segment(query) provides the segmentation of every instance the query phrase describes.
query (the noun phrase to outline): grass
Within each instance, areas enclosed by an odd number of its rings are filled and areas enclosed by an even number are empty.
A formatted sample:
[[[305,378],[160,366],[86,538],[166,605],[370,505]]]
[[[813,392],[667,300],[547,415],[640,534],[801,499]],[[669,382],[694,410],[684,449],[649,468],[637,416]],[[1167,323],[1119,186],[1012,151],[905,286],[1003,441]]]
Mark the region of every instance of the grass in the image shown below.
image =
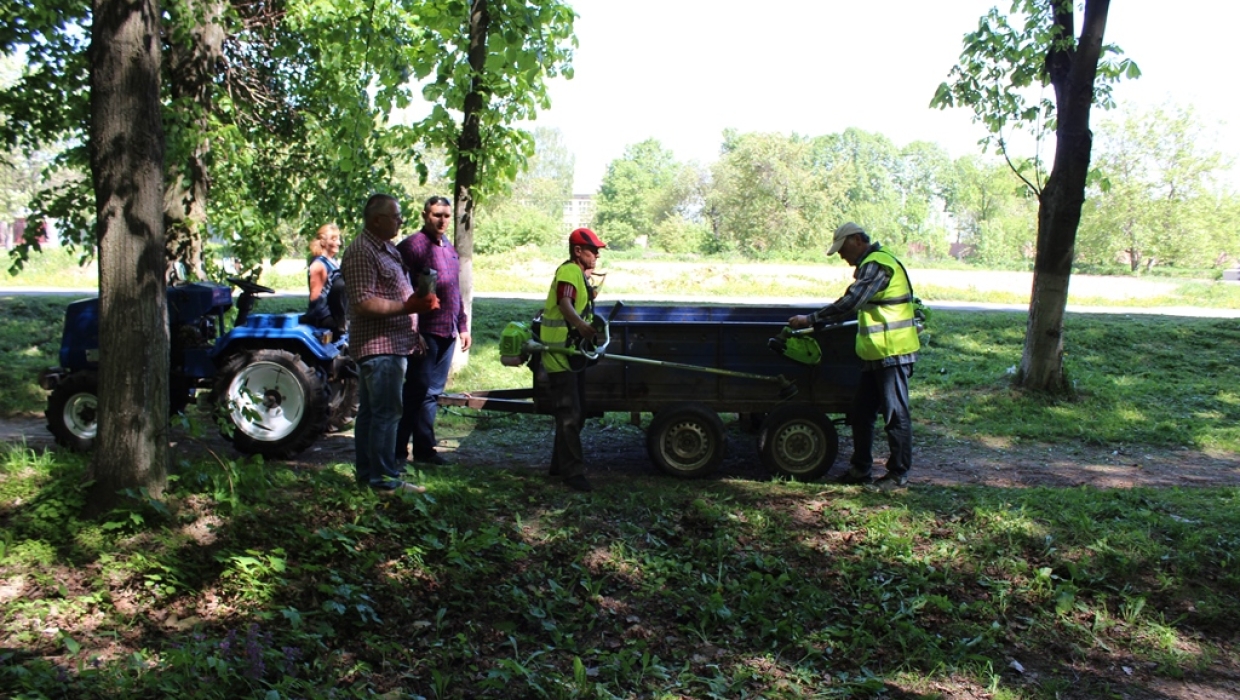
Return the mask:
[[[165,501],[142,500],[99,520],[81,520],[87,458],[15,444],[0,449],[0,696],[19,698],[845,698],[1162,698],[1153,684],[1185,681],[1226,696],[1240,672],[1235,630],[1240,629],[1240,488],[1154,489],[919,487],[902,494],[874,494],[854,487],[726,479],[689,483],[652,475],[600,476],[591,495],[571,493],[521,469],[446,467],[415,475],[431,489],[426,496],[379,497],[353,487],[350,463],[308,468],[241,460],[178,463]],[[1012,391],[1007,371],[1020,361],[1024,313],[939,311],[912,384],[917,433],[927,439],[990,438],[1029,442],[1181,446],[1240,453],[1240,373],[1234,360],[1240,334],[1235,321],[1139,315],[1070,315],[1067,321],[1065,366],[1077,392],[1072,400],[1050,401]],[[38,369],[54,363],[65,298],[0,297],[0,413],[41,412],[45,398],[34,382]],[[504,322],[530,317],[538,302],[489,299],[475,301],[475,351],[453,390],[525,385],[526,372],[499,366],[496,343]],[[522,416],[489,421],[499,446],[541,439]],[[261,301],[259,312],[297,309],[296,298]],[[466,411],[445,420],[483,423]]]
[[[616,275],[610,275],[604,292],[615,295],[657,295],[751,297],[755,299],[797,297],[820,299],[834,299],[851,278],[852,270],[837,258],[825,259],[820,249],[794,259],[768,261],[780,266],[781,274],[772,276],[768,263],[735,257],[679,256],[639,251],[607,251],[602,264]],[[1157,270],[1136,276],[1121,268],[1079,270],[1077,274],[1111,273],[1116,280],[1137,277],[1175,284],[1164,294],[1151,298],[1098,298],[1070,292],[1069,304],[1088,307],[1188,307],[1222,309],[1240,309],[1240,285],[1218,282],[1218,271]],[[558,249],[523,248],[501,254],[475,256],[475,286],[479,293],[545,293],[545,284],[565,255]],[[90,289],[97,286],[97,267],[78,267],[77,256],[58,246],[33,255],[20,276],[1,273],[0,286]],[[918,295],[928,301],[983,302],[1028,305],[1028,293],[963,288],[921,283],[917,287]],[[305,270],[295,256],[265,270],[258,282],[280,290],[299,291],[306,289]],[[956,260],[911,263],[917,269],[977,270]]]
[[[1014,390],[1009,382],[1022,350],[1027,315],[1017,312],[935,311],[930,338],[917,366],[911,396],[920,431],[951,438],[981,434],[1044,442],[1082,442],[1101,445],[1138,444],[1240,452],[1240,367],[1235,360],[1235,348],[1240,346],[1240,329],[1234,319],[1199,319],[1137,315],[1069,315],[1065,325],[1065,368],[1077,394],[1069,400],[1042,400]],[[64,297],[0,297],[0,346],[12,360],[0,366],[0,416],[41,412],[47,399],[37,384],[38,371],[56,364]],[[499,333],[508,321],[529,319],[537,309],[538,302],[480,297],[474,307],[474,347],[469,364],[452,380],[450,391],[521,387],[529,382],[528,372],[501,366],[498,356]],[[299,310],[301,302],[293,298],[261,300],[258,312]]]
[[[227,466],[248,487],[242,498],[224,498],[218,465],[181,465],[166,512],[140,507],[95,523],[75,520],[85,463],[79,458],[41,455],[14,446],[4,454],[0,488],[0,531],[4,539],[4,647],[0,689],[15,697],[102,697],[785,698],[989,696],[1011,698],[1135,696],[1150,678],[1197,677],[1236,661],[1230,646],[1240,611],[1234,591],[1240,584],[1240,493],[1236,489],[1150,490],[927,488],[892,497],[850,487],[733,481],[683,482],[645,476],[609,483],[588,498],[506,470],[441,469],[423,476],[433,495],[391,500],[353,489],[348,465],[302,471],[240,462]]]

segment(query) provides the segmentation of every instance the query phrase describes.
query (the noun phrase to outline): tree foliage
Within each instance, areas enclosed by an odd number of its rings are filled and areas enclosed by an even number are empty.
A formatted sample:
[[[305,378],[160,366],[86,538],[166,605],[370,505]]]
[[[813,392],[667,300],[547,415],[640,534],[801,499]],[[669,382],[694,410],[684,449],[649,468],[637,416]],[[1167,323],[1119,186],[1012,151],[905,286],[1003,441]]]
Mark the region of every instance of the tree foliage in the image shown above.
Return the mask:
[[[233,0],[220,5],[181,0],[171,3],[160,32],[169,56],[192,56],[205,50],[207,59],[180,72],[165,68],[164,124],[169,138],[169,210],[192,202],[206,208],[211,232],[249,269],[286,254],[291,238],[306,237],[324,221],[351,221],[370,191],[394,191],[398,162],[414,161],[424,177],[430,169],[421,161],[428,144],[456,148],[450,110],[462,108],[467,87],[464,51],[469,5],[459,0],[290,0],[276,5]],[[27,71],[10,89],[0,89],[0,139],[6,146],[39,147],[67,141],[60,165],[86,172],[87,78],[82,27],[92,24],[89,5],[65,0],[41,0],[30,5],[6,5],[7,27],[0,35],[0,52],[26,51]],[[470,151],[470,158],[482,165],[481,182],[491,183],[493,173],[512,172],[527,153],[528,138],[506,124],[529,116],[546,100],[531,72],[544,61],[559,65],[572,11],[557,2],[492,2],[499,19],[487,62],[491,73],[482,84],[486,114],[495,115],[485,133],[484,148]],[[88,180],[46,191],[32,203],[39,217],[56,217],[67,241],[92,250],[95,241]],[[388,117],[419,99],[419,91],[439,104],[416,126],[401,125]],[[210,24],[223,28],[217,57],[210,52]],[[210,85],[190,84],[202,79],[203,65],[210,69]],[[436,77],[427,86],[414,83],[414,78]]]
[[[563,242],[566,233],[563,229],[564,206],[572,196],[575,160],[565,145],[560,130],[542,127],[534,128],[535,151],[506,194],[492,196],[479,210],[475,251],[485,254],[501,252],[525,245],[542,246]]]
[[[834,168],[816,163],[814,140],[794,135],[725,132],[721,157],[712,170],[713,180],[707,203],[714,219],[718,240],[727,248],[756,254],[805,247],[806,241],[821,240],[821,231],[833,230],[841,217],[840,194],[844,186],[838,173],[846,168]]]
[[[1001,267],[1024,261],[1032,256],[1036,234],[1036,201],[1028,190],[1007,165],[986,160],[977,156],[965,156],[953,163],[954,174],[947,199],[947,210],[953,216],[957,230],[957,243],[968,246],[971,258],[985,265]]]
[[[673,153],[656,140],[650,139],[627,147],[623,155],[609,164],[595,201],[594,223],[599,233],[610,245],[621,249],[634,247],[641,239],[657,246],[657,231],[661,224],[678,214],[689,215],[696,183],[697,171],[677,161]]]
[[[1002,154],[1009,157],[1004,134],[1009,125],[1030,130],[1036,135],[1055,132],[1055,156],[1049,175],[1043,183],[1039,167],[1030,180],[1021,166],[1013,163],[1013,169],[1040,198],[1033,288],[1025,346],[1017,376],[1018,386],[1062,394],[1070,389],[1063,370],[1063,320],[1074,250],[1091,158],[1090,109],[1096,102],[1104,107],[1111,105],[1110,86],[1122,76],[1135,77],[1140,74],[1134,62],[1121,58],[1119,48],[1103,43],[1110,0],[1085,0],[1080,37],[1076,37],[1074,0],[1013,0],[1010,14],[1023,20],[1019,28],[995,8],[980,20],[977,31],[966,35],[960,62],[951,72],[952,82],[941,84],[931,104],[939,107],[968,106],[974,111],[974,119],[983,123]],[[1044,97],[1028,101],[1022,91],[1036,83],[1053,89],[1054,100]]]
[[[517,125],[536,119],[539,110],[551,107],[545,82],[560,75],[571,79],[573,72],[571,61],[576,40],[572,32],[575,14],[569,5],[557,0],[439,0],[425,3],[417,22],[421,37],[416,46],[415,78],[424,81],[422,97],[434,106],[413,128],[421,144],[445,149],[452,179],[466,162],[477,169],[473,193],[479,202],[503,192],[535,153],[535,136]],[[470,15],[478,6],[486,6],[487,28],[479,66],[470,64]],[[477,144],[461,144],[460,137],[464,129],[464,114],[469,100],[478,100],[472,114],[480,125]]]
[[[1217,176],[1228,169],[1220,153],[1211,147],[1207,132],[1190,109],[1165,106],[1128,114],[1125,118],[1106,121],[1100,126],[1096,162],[1097,175],[1083,219],[1078,249],[1079,259],[1102,264],[1123,260],[1134,271],[1160,264],[1200,267],[1217,266],[1240,251],[1240,233],[1216,215],[1236,193],[1224,190]]]

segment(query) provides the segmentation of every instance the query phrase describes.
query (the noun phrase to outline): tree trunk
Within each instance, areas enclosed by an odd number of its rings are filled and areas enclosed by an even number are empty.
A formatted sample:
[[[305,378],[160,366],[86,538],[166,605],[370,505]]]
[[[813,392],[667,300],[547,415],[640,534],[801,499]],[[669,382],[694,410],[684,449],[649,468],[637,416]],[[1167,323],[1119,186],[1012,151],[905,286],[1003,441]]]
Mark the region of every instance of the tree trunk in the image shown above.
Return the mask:
[[[463,121],[457,144],[454,192],[454,244],[459,255],[462,302],[466,312],[472,320],[473,278],[473,241],[475,202],[473,189],[478,177],[478,163],[482,147],[480,113],[483,107],[484,75],[487,49],[487,37],[490,21],[487,0],[474,0],[470,12],[470,20],[468,61],[473,75],[470,91],[464,101]],[[464,353],[457,353],[463,365],[467,359]]]
[[[169,142],[179,145],[169,154],[171,174],[164,192],[164,218],[168,266],[178,261],[184,263],[198,280],[205,276],[204,264],[203,233],[206,229],[209,180],[205,159],[210,147],[207,133],[212,106],[212,85],[222,58],[225,33],[220,21],[225,6],[217,0],[186,0],[185,4],[175,4],[170,8],[171,18],[168,44],[169,92],[177,108],[171,111],[174,120],[170,126]]]
[[[1093,102],[1093,89],[1110,0],[1086,0],[1083,29],[1076,46],[1066,45],[1055,46],[1048,52],[1046,64],[1055,93],[1057,120],[1055,159],[1048,181],[1039,198],[1038,240],[1028,326],[1017,382],[1022,388],[1055,393],[1065,393],[1070,388],[1063,369],[1063,325],[1076,236],[1085,197],[1085,188],[1091,156],[1092,136],[1089,125],[1090,110]],[[1057,3],[1054,21],[1066,38],[1074,35],[1073,5]]]
[[[89,143],[92,176],[96,199],[100,298],[100,357],[97,442],[90,471],[93,482],[89,495],[87,514],[105,513],[124,498],[121,489],[144,490],[155,498],[161,496],[166,482],[167,457],[169,338],[167,315],[162,201],[164,141],[160,107],[160,13],[157,0],[94,0],[91,42],[91,117]]]

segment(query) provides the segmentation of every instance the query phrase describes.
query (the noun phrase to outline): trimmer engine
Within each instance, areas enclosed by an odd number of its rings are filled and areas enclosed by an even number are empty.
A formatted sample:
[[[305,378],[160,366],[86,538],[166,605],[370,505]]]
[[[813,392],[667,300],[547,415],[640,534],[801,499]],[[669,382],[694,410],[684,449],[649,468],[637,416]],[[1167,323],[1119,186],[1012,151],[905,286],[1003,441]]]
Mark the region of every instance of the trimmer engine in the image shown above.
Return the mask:
[[[788,327],[784,327],[777,336],[768,340],[768,347],[784,357],[805,365],[816,365],[820,363],[822,358],[821,348],[816,340],[809,334],[813,332],[812,328],[799,330]]]

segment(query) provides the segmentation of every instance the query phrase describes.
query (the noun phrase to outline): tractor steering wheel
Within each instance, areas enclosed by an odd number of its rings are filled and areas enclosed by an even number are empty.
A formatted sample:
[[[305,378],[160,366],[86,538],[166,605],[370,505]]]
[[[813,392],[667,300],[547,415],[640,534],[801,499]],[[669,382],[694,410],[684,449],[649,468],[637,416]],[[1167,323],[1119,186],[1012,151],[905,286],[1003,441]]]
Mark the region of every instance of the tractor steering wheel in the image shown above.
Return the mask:
[[[244,292],[252,294],[269,294],[276,293],[274,289],[265,286],[259,285],[245,279],[233,277],[228,277],[227,281],[241,289]]]

